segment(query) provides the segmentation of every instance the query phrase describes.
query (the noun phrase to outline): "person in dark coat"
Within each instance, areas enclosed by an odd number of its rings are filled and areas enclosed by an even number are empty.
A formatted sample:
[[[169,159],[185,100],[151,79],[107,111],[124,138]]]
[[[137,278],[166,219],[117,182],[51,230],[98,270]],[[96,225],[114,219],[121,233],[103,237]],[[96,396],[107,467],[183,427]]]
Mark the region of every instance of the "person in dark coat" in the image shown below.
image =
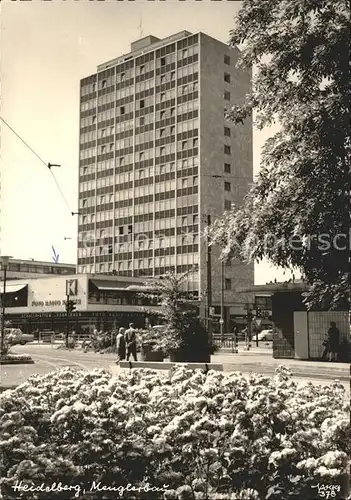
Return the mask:
[[[126,351],[125,334],[125,328],[121,327],[116,337],[116,348],[118,357],[118,361],[124,360],[126,355]]]
[[[133,355],[135,361],[137,361],[136,340],[136,331],[133,323],[129,323],[129,329],[125,332],[126,352],[126,360],[128,361],[131,354]]]
[[[322,357],[324,360],[329,353],[329,361],[332,361],[334,356],[334,361],[337,361],[337,357],[339,349],[340,337],[340,333],[337,327],[335,322],[331,322],[330,327],[328,331],[327,337],[323,344],[325,347]]]

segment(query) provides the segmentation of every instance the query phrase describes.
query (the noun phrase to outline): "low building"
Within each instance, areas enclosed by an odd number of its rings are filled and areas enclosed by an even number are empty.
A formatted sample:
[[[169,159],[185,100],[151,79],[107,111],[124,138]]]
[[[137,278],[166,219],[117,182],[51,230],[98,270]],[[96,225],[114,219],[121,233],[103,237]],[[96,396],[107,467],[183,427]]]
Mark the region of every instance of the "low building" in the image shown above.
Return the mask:
[[[76,273],[76,264],[57,263],[42,261],[36,261],[33,259],[28,260],[18,259],[10,259],[7,266],[7,279],[19,279],[36,277],[39,275],[71,275]],[[2,280],[4,271],[0,260],[0,274]]]
[[[86,274],[65,276],[45,276],[21,280],[10,280],[6,282],[5,304],[6,308],[5,319],[11,322],[11,326],[18,327],[29,333],[36,331],[50,330],[57,332],[62,332],[66,330],[67,318],[65,303],[68,293],[70,300],[76,301],[76,310],[69,315],[70,328],[79,333],[90,331],[95,329],[107,331],[122,326],[126,327],[131,321],[138,327],[144,327],[148,315],[144,306],[157,310],[146,297],[141,297],[138,289],[145,281],[137,278]],[[0,292],[3,298],[3,283],[1,283]]]
[[[340,360],[348,360],[348,356],[350,340],[350,326],[349,311],[343,310],[308,310],[303,302],[303,292],[308,289],[303,282],[297,281],[296,282],[274,283],[263,285],[258,285],[252,288],[241,290],[245,292],[254,292],[256,297],[271,296],[272,320],[274,325],[273,358],[292,358],[308,360],[316,360],[321,359],[324,349],[323,342],[326,338],[331,321],[335,322],[340,332]]]

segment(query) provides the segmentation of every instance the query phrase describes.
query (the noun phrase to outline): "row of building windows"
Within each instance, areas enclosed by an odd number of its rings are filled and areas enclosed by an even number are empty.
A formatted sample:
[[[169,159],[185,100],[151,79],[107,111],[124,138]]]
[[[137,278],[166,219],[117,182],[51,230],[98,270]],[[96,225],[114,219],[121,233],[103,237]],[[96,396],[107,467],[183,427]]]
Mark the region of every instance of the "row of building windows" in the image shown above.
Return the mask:
[[[134,232],[151,230],[145,226],[154,222],[156,230],[171,226],[175,227],[175,223],[171,217],[175,215],[175,200],[165,200],[147,204],[137,205],[134,210]],[[121,208],[115,211],[115,218],[113,218],[113,210],[97,211],[96,214],[82,215],[80,227],[80,237],[90,240],[94,240],[94,223],[98,227],[103,227],[110,226],[106,231],[106,236],[113,236],[113,225],[115,225],[115,235],[128,234],[127,229],[123,230],[120,225],[122,220],[129,220],[131,224],[133,217],[132,207]],[[191,223],[184,217],[188,214],[198,214],[197,206],[198,200],[196,193],[195,195],[184,196],[177,198],[177,215],[184,218],[178,220],[177,226],[186,226]],[[138,214],[151,215],[148,219],[138,217]],[[85,226],[89,226],[90,231],[86,231],[82,230]],[[106,222],[105,226],[100,224]]]
[[[144,116],[139,117],[135,115],[135,121],[133,120],[131,115],[128,115],[128,119],[124,121],[122,119],[116,123],[116,130],[117,134],[122,134],[126,137],[133,134],[134,122],[136,125],[135,133],[141,133],[150,129],[152,123],[154,123],[154,114],[144,114]],[[175,124],[175,107],[172,107],[156,111],[156,121],[155,128],[162,127]],[[196,109],[185,113],[178,114],[177,119],[178,123],[191,120],[198,116],[198,110]],[[116,120],[112,119],[101,123],[101,128],[113,126]],[[96,132],[96,123],[94,125],[82,128],[82,133],[91,132],[91,131]],[[181,111],[186,108],[181,107]],[[146,124],[141,125],[145,121]],[[140,123],[140,127],[137,126]],[[105,142],[110,142],[106,140]]]
[[[199,156],[193,157],[185,158],[176,162],[171,162],[153,166],[135,169],[135,179],[141,179],[149,177],[164,175],[175,171],[175,164],[177,167],[177,172],[189,168],[193,168],[199,166]],[[121,184],[133,180],[133,165],[131,165],[130,172],[116,173],[116,184]],[[115,160],[113,159],[106,161],[97,163],[97,172],[106,172],[114,168]],[[96,165],[92,163],[92,165],[80,167],[81,182],[84,182],[83,176],[87,176],[96,173]],[[101,180],[109,175],[106,174]],[[84,189],[85,191],[89,189]]]
[[[84,159],[92,156],[101,155],[111,152],[117,151],[119,153],[122,149],[121,145],[124,144],[124,149],[131,148],[133,145],[133,138],[130,137],[113,143],[101,145],[86,149],[81,149],[80,154],[80,159]],[[175,152],[175,143],[173,142],[160,146],[152,147],[143,151],[135,151],[134,161],[138,162],[154,158],[154,155],[159,156],[163,156],[171,154]],[[177,141],[177,147],[178,151],[183,151],[189,148],[194,148],[198,147],[198,138],[194,138],[190,140]],[[125,156],[120,156],[119,161],[119,165],[123,165],[126,164],[125,160]],[[151,133],[144,133],[146,134],[151,135]]]
[[[128,254],[137,254],[137,256],[153,256],[153,249],[156,255],[160,253],[158,250],[167,249],[167,252],[161,252],[161,254],[166,254],[173,255],[178,254],[183,255],[187,253],[198,253],[199,234],[190,234],[185,237],[167,237],[154,240],[139,240],[133,244],[131,243],[122,245],[118,244],[108,244],[92,247],[83,247],[78,249],[78,257],[81,258],[95,256],[114,255],[114,260],[122,260],[126,258]]]
[[[177,181],[175,178],[175,172],[167,174],[162,174],[158,176],[145,177],[145,169],[135,170],[135,180],[133,198],[137,198],[155,193],[161,193],[192,186],[198,185],[198,175],[192,175],[197,173],[197,168],[190,168],[178,172]],[[127,199],[125,194],[121,194],[123,191],[133,189],[133,179],[132,172],[128,172],[128,176],[128,180],[123,181],[127,176],[126,174],[112,176],[108,176],[95,180],[80,182],[79,187],[79,193],[81,200],[95,195],[97,204],[113,203],[114,199],[117,201]],[[115,191],[115,197],[112,196]]]
[[[112,92],[103,96],[99,96],[98,105],[107,104],[105,103],[111,102],[115,99],[118,100],[137,94],[144,92],[159,86],[166,85],[177,80],[179,83],[183,79],[198,72],[198,63],[193,63],[182,67],[177,70],[171,71],[164,74],[154,76],[154,74],[150,72],[150,78],[143,81],[137,82],[135,84],[116,90],[112,89]],[[95,97],[89,101],[85,101],[82,105],[81,110],[92,109],[94,106],[93,102],[97,103]],[[85,104],[89,102],[89,106]],[[149,69],[152,71],[153,67]],[[106,96],[112,96],[110,97],[106,98]]]
[[[109,193],[99,195],[96,197],[94,192],[89,196],[90,193],[83,193],[86,197],[80,199],[79,205],[81,214],[90,214],[95,210],[90,210],[93,206],[97,212],[103,212],[106,214],[114,208],[118,211],[124,207],[129,207],[142,205],[145,210],[149,207],[153,207],[153,200],[158,207],[160,202],[176,198],[178,201],[178,206],[183,206],[190,200],[195,199],[198,195],[198,180],[194,178],[191,185],[188,183],[181,184],[176,190],[172,189],[153,194],[145,194],[145,191],[139,191],[140,196],[134,198],[132,189],[128,190],[113,192],[113,190]],[[149,184],[145,186],[151,186]]]
[[[133,60],[133,54],[118,59],[116,65],[117,73],[120,73],[136,65],[140,66],[155,59],[155,53],[157,59],[165,55],[196,45],[198,42],[198,35],[193,35],[182,39],[177,42],[173,42],[169,40],[167,45],[165,44],[155,51],[154,47],[149,48],[150,52],[143,53],[144,51]],[[100,80],[108,77],[114,75],[114,68],[112,67],[99,73]],[[95,82],[94,75],[82,80],[82,86],[90,84]]]
[[[198,72],[198,63],[188,64],[177,69],[155,77],[153,70],[153,62],[143,73],[147,79],[134,83],[132,69],[125,73],[119,73],[117,76],[117,84],[129,81],[130,85],[115,90],[115,83],[112,78],[100,81],[101,89],[110,89],[110,92],[105,92],[97,98],[95,93],[90,100],[82,100],[81,107],[81,112],[92,109],[98,105],[99,106],[107,104],[116,100],[122,99],[154,88],[160,86],[164,85],[177,79],[178,81],[191,75]],[[80,97],[84,97],[83,93]]]
[[[79,202],[79,209],[90,207],[97,205],[97,207],[107,204],[113,204],[114,200],[117,202],[125,200],[130,200],[151,195],[154,193],[153,186],[151,184],[128,189],[120,190],[113,193],[113,189],[110,193],[100,195],[97,199],[94,192],[90,197],[80,197]],[[191,176],[178,179],[177,183],[173,180],[162,182],[155,184],[156,203],[157,201],[157,194],[162,195],[164,192],[164,197],[158,196],[159,200],[172,198],[182,196],[188,196],[197,193],[198,180],[198,176]],[[175,189],[185,191],[184,193],[172,193]],[[144,200],[148,202],[153,200]],[[105,210],[105,206],[101,209]]]
[[[199,128],[199,118],[187,121],[183,121],[177,124],[177,126],[173,125],[168,127],[164,126],[160,128],[156,128],[155,133],[153,129],[140,133],[135,133],[135,143],[136,145],[145,143],[151,141],[155,138],[157,140],[168,136],[186,132],[190,130],[197,129]],[[81,134],[80,141],[81,145],[96,141],[96,139],[111,138],[111,143],[114,143],[114,126],[106,128],[100,129],[97,131],[92,131]],[[133,145],[133,131],[132,128],[130,137],[126,137],[116,140],[115,149],[119,150]]]
[[[185,246],[171,247],[167,247],[168,251],[166,255],[154,256],[152,252],[144,252],[146,259],[138,258],[134,260],[135,268],[140,268],[140,264],[143,268],[147,262],[150,267],[157,267],[165,265],[185,265],[189,264],[196,265],[199,261],[198,250],[198,245],[183,245]],[[110,257],[110,261],[115,260],[117,265],[123,264],[118,268],[127,269],[123,266],[128,266],[128,262],[132,262],[132,260],[128,261],[128,259],[124,260],[121,257],[128,255],[132,257],[131,252],[122,254],[122,255],[109,253],[109,255],[101,253],[102,254],[96,252],[95,255],[91,255],[79,254],[79,261],[88,257],[95,257],[96,261],[100,261],[105,257]],[[138,256],[142,257],[142,253],[139,251]]]
[[[166,206],[170,200],[177,200],[177,207],[180,209],[187,206],[191,206],[197,203],[198,199],[198,188],[196,184],[195,185],[180,189],[167,191],[155,194],[155,198],[151,195],[144,195],[134,199],[125,196],[122,191],[123,198],[113,202],[113,193],[108,195],[103,195],[103,203],[96,203],[95,210],[98,218],[97,222],[110,220],[112,223],[113,217],[113,208],[115,208],[115,218],[120,218],[119,214],[127,210],[131,212],[134,202],[134,211],[135,215],[142,213],[151,212],[154,210],[161,210],[164,201]],[[84,207],[81,211],[81,215],[93,215],[93,210],[89,210],[89,207],[92,207],[92,200],[96,202],[95,198],[87,198]]]
[[[73,266],[66,267],[62,265],[58,266],[52,266],[42,265],[34,263],[33,264],[13,262],[10,261],[7,266],[7,271],[10,272],[31,273],[46,274],[73,274],[75,271],[75,267]],[[2,272],[2,264],[0,261],[0,269]]]
[[[94,98],[88,101],[82,102],[80,106],[80,111],[83,112],[91,109],[95,109],[97,107],[98,103],[98,100],[95,96]],[[112,96],[113,98],[113,94],[111,94]],[[111,102],[110,100],[109,102]]]
[[[173,237],[158,240],[153,243],[149,241],[140,241],[140,244],[125,244],[124,246],[108,244],[107,245],[92,247],[84,247],[78,249],[78,258],[80,259],[88,257],[113,257],[115,261],[128,260],[128,258],[151,257],[162,255],[168,255],[179,256],[179,261],[183,255],[192,253],[196,256],[198,254],[199,246],[198,244],[199,240],[199,235],[192,235],[185,238],[180,238],[177,240]],[[186,263],[185,259],[183,258],[183,263]]]
[[[79,237],[79,241],[93,241],[97,238],[113,237],[115,235],[131,234],[134,226],[134,234],[142,233],[154,230],[160,230],[172,227],[185,227],[187,232],[189,227],[199,224],[198,214],[188,214],[190,215],[179,216],[176,218],[167,218],[157,219],[153,222],[152,220],[147,222],[137,222],[132,226],[116,226],[113,231],[113,227],[99,230],[95,233],[94,231],[80,232]],[[164,202],[156,202],[157,211],[170,211],[175,208],[175,200],[169,200]],[[96,214],[96,218],[91,218],[91,222],[99,222],[104,220],[112,220],[112,216],[110,219],[107,217],[114,214],[111,210],[110,212],[102,212]],[[116,211],[116,216],[119,219],[124,217],[128,217],[132,215],[131,211],[128,211],[133,207],[129,207],[129,210],[125,209]],[[198,200],[187,200],[187,206],[191,206],[188,202]],[[82,222],[84,225],[84,218]]]
[[[156,201],[153,203],[145,203],[133,206],[120,207],[114,211],[110,210],[96,211],[96,213],[88,214],[79,216],[79,224],[80,226],[88,224],[92,224],[107,221],[111,221],[125,217],[130,217],[134,214],[137,215],[145,213],[152,213],[153,210],[159,212],[175,209],[175,205],[179,209],[186,207],[191,207],[196,205],[198,201],[198,197],[197,193],[192,195],[184,196],[166,200]],[[167,225],[166,219],[155,220],[156,228]],[[139,224],[147,224],[147,222],[143,222]],[[134,230],[138,232],[138,227]]]
[[[116,94],[113,90],[113,92],[104,94],[99,96],[97,100],[97,106],[99,107],[107,105],[116,101]],[[85,111],[82,109],[86,104],[90,102],[91,101],[87,101],[87,102],[82,103],[81,108],[81,112]],[[89,108],[91,109],[94,107],[92,106]],[[95,101],[95,99],[92,100]]]
[[[149,107],[155,103],[158,104],[175,98],[176,92],[175,88],[167,90],[161,90],[154,95],[154,80],[151,79],[146,82],[142,82],[145,88],[143,91],[150,90],[151,94],[149,97],[144,97],[140,99],[133,99],[127,104],[128,101],[124,99],[134,96],[134,88],[132,86],[100,96],[89,101],[82,102],[80,108],[82,113],[88,110],[94,109],[98,106],[104,106],[117,101],[117,105],[124,105],[124,110],[123,114],[133,111],[134,103],[135,101],[135,109],[137,110]],[[177,96],[183,96],[198,90],[198,81],[192,81],[186,84],[182,84],[178,85],[177,92]],[[139,95],[138,89],[137,92]]]
[[[133,158],[132,152],[126,155],[122,153],[118,161],[118,167],[133,162],[139,162],[158,157],[175,153],[175,142],[171,142],[162,146],[152,147],[143,151],[136,151]],[[119,145],[112,142],[108,144],[96,146],[80,150],[80,160],[83,160],[87,158],[94,157],[97,155],[103,155],[107,153],[114,153],[116,150],[116,155],[120,155],[122,151],[132,147],[132,138],[128,138],[123,141],[126,145],[124,149],[120,149]],[[190,148],[198,148],[198,138],[194,138],[191,140],[177,141],[177,147],[178,151],[184,151]],[[230,146],[225,146],[225,153],[230,155]]]
[[[152,65],[156,54],[156,59],[160,61],[160,66],[164,66],[167,64],[167,60],[164,56],[177,51],[177,60],[180,61],[198,54],[199,50],[199,46],[197,42],[198,37],[195,35],[188,38],[183,39],[177,42],[166,45],[155,52],[151,51],[132,60],[132,54],[129,58],[128,62],[121,63],[110,69],[99,74],[100,88],[106,87],[112,84],[115,72],[121,74],[120,81],[126,79],[127,71],[134,66],[138,68],[136,74],[141,75],[150,69],[149,64]],[[81,95],[88,95],[97,91],[96,78],[96,74],[81,81]]]
[[[133,227],[134,227],[134,239],[140,239],[138,236],[144,237],[146,232],[153,231],[153,226],[155,231],[178,227],[185,228],[185,230],[180,232],[180,234],[187,234],[194,231],[194,227],[196,226],[196,232],[199,221],[198,213],[194,215],[188,215],[186,216],[161,219],[154,220],[154,226],[150,224],[151,220],[146,226],[146,223],[135,223]],[[102,229],[96,233],[99,239],[109,237],[110,237],[112,232],[107,229]],[[130,226],[119,226],[118,229],[114,229],[116,234],[118,230],[118,235],[124,235],[130,230]],[[161,209],[165,211],[165,208]],[[191,231],[188,229],[191,228]]]
[[[80,251],[78,259],[80,263],[89,259],[90,263],[95,261],[106,262],[114,260],[118,262],[123,261],[127,261],[133,258],[134,260],[138,259],[168,256],[179,256],[178,263],[183,262],[185,265],[190,259],[192,260],[197,257],[199,245],[190,243],[188,241],[183,244],[185,245],[173,246],[168,246],[160,248],[150,249],[147,248],[135,249],[133,254],[132,249],[124,249],[123,251],[113,254],[113,247],[110,245],[96,249],[88,249]],[[106,247],[109,251],[107,252],[102,252]],[[190,254],[194,254],[192,258]]]
[[[83,265],[78,265],[78,272],[83,274],[88,273],[92,274],[95,273],[108,273],[112,274],[114,272],[121,276],[145,276],[162,275],[169,271],[183,273],[193,268],[193,264],[176,266],[167,265],[160,267],[153,268],[152,264],[148,265],[147,272],[142,272],[142,269],[134,269],[133,271],[132,261],[128,261],[125,267],[121,261],[117,266],[111,263],[103,263]],[[195,272],[193,278],[189,277],[188,281],[184,283],[184,290],[198,290],[198,278]]]
[[[127,117],[133,113],[134,107],[134,103],[132,102],[123,105],[102,111],[97,114],[93,114],[81,118],[80,125],[81,130],[115,118],[122,118]],[[139,121],[131,118],[126,120],[124,124],[120,123],[116,128],[116,133],[128,130],[133,129],[134,125],[137,127],[141,125],[145,125],[153,122],[153,118],[147,121],[146,116],[148,115],[154,116],[153,98],[144,98],[146,99],[139,100],[137,110],[144,109],[148,112],[141,117],[138,117]],[[179,115],[198,109],[197,92],[188,93],[188,96],[193,96],[193,99],[178,105],[176,110],[175,107],[168,109],[161,109],[156,111],[156,121],[160,121],[175,116],[176,112]],[[159,94],[159,103],[166,103],[174,102],[170,91]],[[140,121],[141,118],[145,119]]]
[[[171,162],[160,165],[135,169],[134,173],[136,181],[147,178],[153,178],[155,175],[155,182],[162,182],[162,180],[166,180],[172,178],[170,174],[175,171],[175,165],[177,165],[178,176],[186,176],[190,168],[194,174],[198,172],[193,170],[198,168],[199,160],[198,156],[194,157],[185,158],[182,160],[178,160],[177,163]],[[131,171],[118,174],[115,175],[116,183],[118,185],[122,185],[133,180],[133,173],[131,167]],[[87,170],[82,170],[85,175]],[[104,177],[100,178],[103,182]],[[107,172],[105,172],[107,177],[108,177]],[[161,179],[163,175],[164,179]],[[87,167],[82,168],[86,169]]]
[[[98,113],[97,118],[96,120],[96,115],[94,115],[87,118],[91,118],[91,124],[89,121],[88,125],[92,124],[95,125],[97,121],[98,124],[106,121],[115,118],[115,108],[113,107],[109,109]],[[81,120],[83,121],[85,118]]]

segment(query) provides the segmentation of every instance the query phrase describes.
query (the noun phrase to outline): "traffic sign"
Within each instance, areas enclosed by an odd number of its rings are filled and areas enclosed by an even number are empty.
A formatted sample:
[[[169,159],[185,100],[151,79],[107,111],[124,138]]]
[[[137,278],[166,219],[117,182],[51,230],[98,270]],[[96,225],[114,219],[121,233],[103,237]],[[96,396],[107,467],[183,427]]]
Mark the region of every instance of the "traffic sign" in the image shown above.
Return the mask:
[[[262,322],[262,318],[256,318],[255,321],[257,327],[259,328]]]
[[[224,324],[224,321],[221,317],[219,321],[220,324]]]

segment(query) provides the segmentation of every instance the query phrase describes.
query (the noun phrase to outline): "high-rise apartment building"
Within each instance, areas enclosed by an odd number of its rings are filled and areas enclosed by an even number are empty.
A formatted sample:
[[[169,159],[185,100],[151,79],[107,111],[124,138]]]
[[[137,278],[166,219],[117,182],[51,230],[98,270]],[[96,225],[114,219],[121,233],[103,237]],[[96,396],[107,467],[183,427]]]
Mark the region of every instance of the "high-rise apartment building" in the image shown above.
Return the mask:
[[[240,204],[252,179],[253,171],[252,148],[252,124],[249,119],[243,126],[232,126],[224,119],[224,110],[233,104],[241,104],[250,88],[251,73],[235,68],[239,51],[202,33],[194,34],[184,31],[161,40],[151,35],[131,44],[131,52],[99,66],[96,73],[81,80],[80,101],[79,229],[78,273],[111,273],[136,277],[161,275],[171,269],[181,273],[197,265],[199,271],[189,277],[188,290],[205,292],[207,286],[206,271],[207,248],[203,232],[210,214],[212,221],[233,203]],[[223,287],[226,304],[233,300],[235,288],[253,284],[253,267],[234,262],[225,268],[222,277],[217,248],[212,250],[213,302],[219,304]]]

